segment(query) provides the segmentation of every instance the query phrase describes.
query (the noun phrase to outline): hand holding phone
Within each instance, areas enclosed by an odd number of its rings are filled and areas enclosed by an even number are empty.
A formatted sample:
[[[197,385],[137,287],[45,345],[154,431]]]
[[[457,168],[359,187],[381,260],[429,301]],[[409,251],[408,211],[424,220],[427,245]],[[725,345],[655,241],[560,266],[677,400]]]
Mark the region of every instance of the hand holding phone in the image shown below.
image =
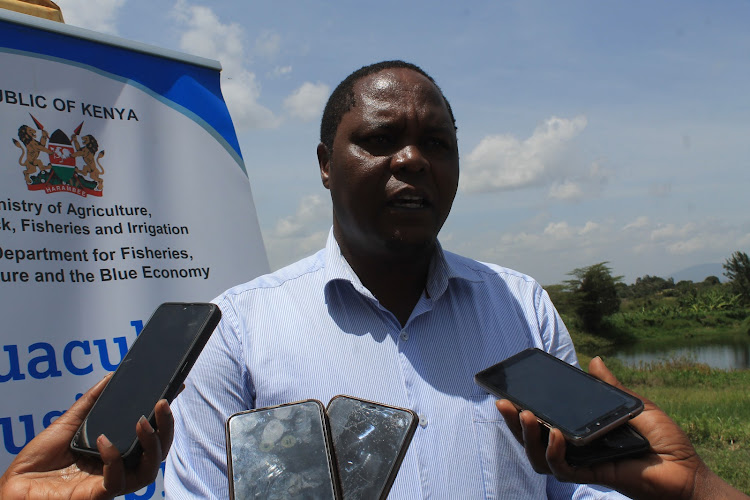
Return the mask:
[[[523,351],[475,375],[475,382],[493,395],[510,401],[520,410],[530,410],[542,424],[549,428],[558,428],[572,445],[579,446],[590,442],[625,422],[642,411],[643,405],[641,400],[586,373],[539,349],[533,348]]]
[[[152,427],[156,426],[154,407],[159,400],[166,399],[169,403],[176,396],[186,376],[220,319],[221,313],[216,305],[208,303],[164,303],[157,308],[125,356],[86,418],[71,441],[70,446],[73,451],[86,456],[99,457],[96,441],[103,433],[120,451],[127,467],[134,467],[140,457],[141,449],[136,433],[136,426],[141,416],[145,416]]]
[[[540,424],[531,413],[520,413],[509,400],[498,401],[497,406],[513,434],[524,447],[528,458],[537,472],[553,475],[561,481],[568,482],[599,484],[612,488],[631,498],[678,498],[691,491],[694,498],[709,499],[718,498],[747,499],[745,495],[722,480],[708,468],[697,453],[686,434],[667,414],[646,398],[642,398],[644,402],[644,411],[629,423],[651,441],[650,449],[641,456],[628,459],[626,464],[616,468],[609,464],[597,464],[586,467],[571,467],[564,458],[568,444],[558,429],[550,432],[550,441],[547,447],[542,446],[539,437]],[[601,359],[596,357],[589,363],[589,372],[596,377],[627,391],[606,367]]]
[[[417,427],[418,417],[412,410],[392,406],[347,396],[340,395],[333,398],[327,408],[343,492],[345,499],[386,499]]]
[[[148,428],[148,422],[139,422],[137,434],[145,452],[137,468],[125,469],[120,452],[110,443],[100,442],[101,460],[80,456],[71,452],[70,443],[73,436],[87,415],[109,380],[106,376],[84,394],[62,415],[29,442],[14,459],[0,479],[0,498],[18,498],[22,494],[24,498],[48,498],[52,491],[57,498],[71,499],[111,498],[114,492],[125,494],[138,490],[152,483],[170,447],[173,433],[173,420],[166,401],[160,401],[155,409],[159,429],[155,432]],[[71,466],[77,466],[77,472],[71,475]]]

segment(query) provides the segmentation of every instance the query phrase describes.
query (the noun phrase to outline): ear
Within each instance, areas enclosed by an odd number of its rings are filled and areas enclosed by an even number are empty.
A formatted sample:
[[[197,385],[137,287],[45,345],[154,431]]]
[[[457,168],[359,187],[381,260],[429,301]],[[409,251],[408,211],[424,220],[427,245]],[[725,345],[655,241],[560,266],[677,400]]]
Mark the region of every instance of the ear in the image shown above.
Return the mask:
[[[329,184],[329,174],[330,158],[330,154],[327,147],[321,142],[317,147],[317,154],[319,165],[320,170],[321,180],[323,184],[326,189],[330,189]]]

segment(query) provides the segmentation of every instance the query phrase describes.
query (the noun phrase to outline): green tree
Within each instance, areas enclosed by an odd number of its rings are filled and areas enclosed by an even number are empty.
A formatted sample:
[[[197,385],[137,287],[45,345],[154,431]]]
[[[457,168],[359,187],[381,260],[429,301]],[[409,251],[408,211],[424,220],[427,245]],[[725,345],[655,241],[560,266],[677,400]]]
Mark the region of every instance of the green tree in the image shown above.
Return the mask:
[[[637,278],[634,284],[628,287],[628,292],[626,296],[621,293],[621,296],[630,298],[631,297],[636,298],[649,297],[655,295],[665,290],[673,289],[675,286],[673,278],[666,279],[656,276],[645,275],[645,276]]]
[[[589,266],[576,269],[567,274],[576,278],[565,281],[568,289],[573,295],[573,301],[576,313],[579,317],[585,330],[594,333],[600,328],[604,318],[619,311],[620,301],[617,291],[617,283],[621,281],[622,276],[612,276],[611,269],[607,266],[608,262],[603,262]]]
[[[736,251],[726,261],[722,266],[725,270],[724,274],[730,281],[730,286],[733,292],[740,295],[742,302],[746,304],[750,303],[750,259],[745,252]]]

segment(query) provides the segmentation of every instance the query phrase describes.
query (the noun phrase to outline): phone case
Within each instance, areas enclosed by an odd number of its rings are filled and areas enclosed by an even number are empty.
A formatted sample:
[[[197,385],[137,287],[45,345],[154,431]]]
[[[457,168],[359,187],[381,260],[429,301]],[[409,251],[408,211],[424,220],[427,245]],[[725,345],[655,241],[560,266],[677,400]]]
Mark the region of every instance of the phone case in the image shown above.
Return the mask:
[[[343,395],[333,397],[327,406],[344,498],[369,498],[386,499],[389,493],[416,429],[419,417],[412,410]]]
[[[323,404],[316,400],[312,399],[237,413],[229,417],[226,423],[226,433],[230,499],[242,500],[250,498],[269,499],[301,498],[332,499],[342,499],[341,490],[328,421]]]
[[[603,436],[596,439],[585,445],[579,446],[566,446],[566,461],[571,465],[580,467],[593,465],[599,463],[624,459],[641,455],[650,449],[650,442],[630,424],[626,423],[612,430]],[[542,442],[546,445],[549,435],[549,428],[542,426]]]
[[[133,366],[138,366],[139,360],[133,358],[146,356],[149,352],[139,350],[137,346],[156,344],[164,348],[162,339],[154,339],[160,332],[149,325],[161,308],[189,309],[194,306],[205,308],[207,313],[200,323],[192,327],[192,336],[184,340],[184,351],[180,354],[171,371],[168,383],[160,391],[160,395],[148,409],[142,408],[142,414],[146,416],[153,427],[156,428],[156,424],[153,407],[159,399],[167,399],[170,403],[179,391],[186,377],[221,318],[221,310],[213,303],[188,303],[168,302],[160,305],[154,312],[126,354],[102,393],[71,441],[70,447],[74,452],[88,456],[99,457],[95,435],[89,436],[89,419],[105,405],[110,405],[110,412],[113,408],[122,407],[124,413],[130,410],[129,405],[124,404],[121,399],[122,393],[115,399],[111,391],[118,390],[125,392],[138,390],[138,386],[141,382],[130,384],[131,380],[139,373],[133,373]],[[132,422],[133,436],[128,444],[118,443],[111,439],[121,452],[126,467],[131,468],[138,464],[142,449],[135,433],[135,427],[139,416],[133,415],[136,419]],[[152,351],[155,347],[149,347]]]

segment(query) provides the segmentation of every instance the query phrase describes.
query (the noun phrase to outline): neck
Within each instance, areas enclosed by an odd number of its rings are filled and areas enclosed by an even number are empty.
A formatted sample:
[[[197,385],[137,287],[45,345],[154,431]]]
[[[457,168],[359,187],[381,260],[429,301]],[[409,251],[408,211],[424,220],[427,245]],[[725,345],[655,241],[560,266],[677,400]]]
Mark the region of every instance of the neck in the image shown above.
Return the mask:
[[[406,323],[421,296],[426,284],[430,263],[435,246],[410,255],[404,252],[394,255],[375,255],[352,251],[339,243],[343,255],[364,286],[376,297],[378,301],[396,317],[402,326]]]

